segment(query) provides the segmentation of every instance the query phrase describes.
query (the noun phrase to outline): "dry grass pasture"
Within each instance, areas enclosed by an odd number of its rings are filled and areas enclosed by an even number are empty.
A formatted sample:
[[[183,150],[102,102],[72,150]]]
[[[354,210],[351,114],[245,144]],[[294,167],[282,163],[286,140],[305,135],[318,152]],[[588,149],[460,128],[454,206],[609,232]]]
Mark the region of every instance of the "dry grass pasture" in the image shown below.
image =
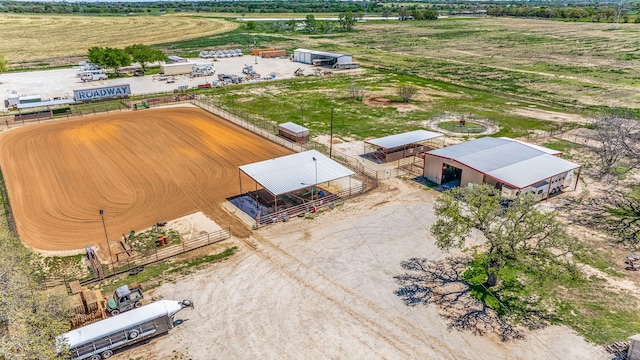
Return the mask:
[[[389,69],[406,71],[430,79],[441,79],[448,82],[537,101],[556,102],[572,105],[598,105],[640,108],[640,98],[637,91],[640,80],[640,57],[637,52],[640,35],[640,25],[634,24],[588,23],[571,23],[545,20],[498,18],[452,18],[429,22],[407,22],[386,21],[356,24],[357,33],[333,35],[330,43],[321,37],[313,36],[309,38],[307,47],[330,51],[350,53],[360,62]]]
[[[34,63],[38,61],[46,62],[52,65],[62,65],[72,63],[69,59],[85,56],[88,48],[95,46],[104,46],[122,48],[135,43],[152,44],[184,40],[200,36],[222,33],[235,29],[238,25],[224,20],[199,16],[166,15],[162,16],[57,16],[0,14],[0,49],[5,58],[13,65]]]

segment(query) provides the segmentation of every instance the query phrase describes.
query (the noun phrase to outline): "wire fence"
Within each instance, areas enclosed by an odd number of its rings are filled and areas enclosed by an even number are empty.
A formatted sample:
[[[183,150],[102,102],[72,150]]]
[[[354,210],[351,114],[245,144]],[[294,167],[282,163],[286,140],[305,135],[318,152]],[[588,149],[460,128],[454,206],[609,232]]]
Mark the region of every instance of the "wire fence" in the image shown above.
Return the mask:
[[[129,110],[129,106],[122,101],[109,101],[109,102],[86,104],[72,105],[67,108],[41,111],[33,113],[18,113],[0,116],[0,127],[2,123],[7,128],[17,127],[37,123],[56,122],[54,121],[65,120],[103,113],[119,112]]]
[[[158,246],[150,253],[129,255],[128,251],[117,254],[118,260],[112,263],[109,270],[105,272],[105,277],[113,276],[119,274],[132,271],[132,269],[141,267],[161,261],[200,248],[223,241],[230,238],[231,234],[229,229],[222,229],[218,231],[209,233],[187,240],[183,239],[181,243],[172,245],[162,246]],[[119,259],[121,255],[124,259]]]
[[[102,268],[98,271],[94,271],[93,276],[84,279],[80,281],[80,285],[86,285],[117,275],[129,272],[129,273],[139,271],[145,266],[165,260],[210,245],[221,242],[230,238],[231,234],[230,229],[221,229],[219,231],[208,233],[192,239],[183,239],[181,243],[172,245],[158,246],[151,252],[146,254],[141,254],[131,251],[116,254],[119,259],[107,265],[103,264],[99,264]],[[45,287],[51,287],[66,284],[75,279],[53,277],[45,280]],[[88,251],[87,256],[91,262],[91,255]]]
[[[332,208],[338,203],[342,202],[365,193],[377,187],[377,181],[373,179],[361,177],[358,185],[343,189],[335,193],[332,193],[312,201],[306,201],[299,205],[283,208],[278,211],[264,215],[260,214],[256,217],[256,228],[281,221],[287,222],[291,216],[304,216],[308,213],[315,213],[319,208],[324,207]]]
[[[264,118],[258,115],[246,113],[236,108],[230,107],[226,107],[222,104],[216,103],[213,99],[200,95],[191,103],[209,112],[236,124],[265,138],[284,147],[296,152],[301,152],[313,149],[328,155],[334,160],[342,164],[360,174],[373,179],[380,180],[393,178],[404,175],[407,173],[404,169],[399,168],[379,170],[371,169],[362,159],[331,149],[326,145],[313,140],[302,142],[294,142],[282,136],[278,135],[278,123]]]

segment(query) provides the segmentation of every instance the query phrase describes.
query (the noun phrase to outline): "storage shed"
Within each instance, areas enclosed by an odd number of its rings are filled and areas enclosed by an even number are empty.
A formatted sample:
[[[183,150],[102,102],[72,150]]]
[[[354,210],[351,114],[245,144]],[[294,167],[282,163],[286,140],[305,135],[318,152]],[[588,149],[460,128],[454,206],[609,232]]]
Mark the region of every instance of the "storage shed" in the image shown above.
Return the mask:
[[[542,200],[567,188],[576,189],[578,182],[581,166],[558,157],[561,153],[547,148],[510,139],[485,137],[467,142],[430,151],[425,154],[424,177],[433,182],[446,188],[488,183],[501,190],[502,196],[508,199],[513,199],[521,194],[531,192],[537,194]]]
[[[440,147],[444,144],[444,139],[445,135],[424,130],[416,130],[404,133],[397,134],[375,139],[364,141],[364,152],[369,153],[378,160],[384,163],[395,161],[407,157],[420,155],[430,150]],[[435,139],[439,139],[443,142],[441,144],[439,140],[436,144]]]
[[[308,141],[309,137],[309,129],[297,124],[291,122],[287,122],[279,125],[279,135],[293,141],[302,143]]]
[[[321,66],[332,67],[338,63],[353,63],[353,59],[351,55],[333,53],[320,51],[316,51],[307,49],[295,49],[294,52],[293,59],[294,61],[312,65]]]

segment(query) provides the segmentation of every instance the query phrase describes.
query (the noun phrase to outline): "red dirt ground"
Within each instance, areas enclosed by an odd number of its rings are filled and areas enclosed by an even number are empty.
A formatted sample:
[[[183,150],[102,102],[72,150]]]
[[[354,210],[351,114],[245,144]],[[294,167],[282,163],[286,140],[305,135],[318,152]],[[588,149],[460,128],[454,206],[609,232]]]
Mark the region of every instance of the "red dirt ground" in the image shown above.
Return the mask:
[[[43,250],[64,250],[81,249],[87,245],[104,245],[105,235],[99,210],[104,208],[104,218],[113,253],[124,232],[146,228],[159,221],[170,220],[199,211],[215,220],[220,211],[219,203],[228,197],[239,193],[238,166],[288,154],[287,150],[237,126],[200,109],[182,107],[98,115],[86,118],[29,126],[0,133],[0,161],[18,231],[22,241],[32,248]]]

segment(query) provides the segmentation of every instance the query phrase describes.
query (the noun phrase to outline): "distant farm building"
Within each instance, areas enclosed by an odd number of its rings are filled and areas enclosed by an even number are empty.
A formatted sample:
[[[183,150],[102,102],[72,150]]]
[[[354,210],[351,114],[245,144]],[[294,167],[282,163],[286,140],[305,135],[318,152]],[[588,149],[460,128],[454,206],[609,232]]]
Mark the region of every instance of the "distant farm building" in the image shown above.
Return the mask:
[[[431,181],[444,187],[463,186],[468,186],[472,184],[490,184],[501,190],[503,197],[510,199],[516,198],[520,194],[532,192],[544,199],[566,188],[576,189],[578,182],[581,166],[572,162],[559,158],[561,152],[511,139],[486,137],[467,142],[427,152],[425,156],[424,177]]]
[[[431,132],[424,130],[416,130],[414,131],[392,135],[380,138],[364,141],[364,152],[369,154],[377,160],[383,163],[392,162],[404,158],[412,156],[418,156],[430,150],[441,147],[444,142],[444,135],[439,133]],[[438,139],[442,141],[436,141]]]
[[[348,63],[348,68],[359,67],[354,65],[353,58],[351,55],[333,53],[303,49],[295,49],[293,56],[293,60],[297,62],[318,66],[341,68],[346,68]]]

